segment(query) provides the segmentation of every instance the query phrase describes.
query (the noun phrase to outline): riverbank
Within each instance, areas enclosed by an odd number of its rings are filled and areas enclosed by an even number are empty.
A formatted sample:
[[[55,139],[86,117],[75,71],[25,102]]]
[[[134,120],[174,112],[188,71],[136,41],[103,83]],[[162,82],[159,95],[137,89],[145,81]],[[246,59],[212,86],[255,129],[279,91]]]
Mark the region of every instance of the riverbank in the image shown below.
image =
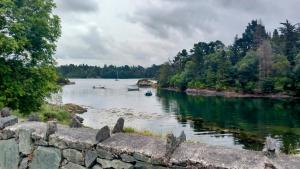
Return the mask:
[[[170,88],[162,88],[160,89],[171,91],[179,92],[183,92],[189,95],[198,96],[209,96],[207,97],[215,96],[231,98],[265,98],[284,99],[300,99],[300,97],[297,97],[291,96],[285,93],[280,93],[262,94],[256,93],[254,94],[244,93],[232,91],[220,91],[209,89],[195,89],[189,88],[184,91],[179,90],[181,89],[174,88]]]

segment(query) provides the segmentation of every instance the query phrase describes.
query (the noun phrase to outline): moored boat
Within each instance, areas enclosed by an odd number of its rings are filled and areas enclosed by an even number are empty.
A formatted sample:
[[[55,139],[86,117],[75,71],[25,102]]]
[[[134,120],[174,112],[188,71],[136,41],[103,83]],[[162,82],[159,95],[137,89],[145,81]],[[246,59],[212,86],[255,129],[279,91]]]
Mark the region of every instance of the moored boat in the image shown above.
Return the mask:
[[[136,85],[130,85],[132,86],[128,86],[128,91],[139,91],[139,87]]]

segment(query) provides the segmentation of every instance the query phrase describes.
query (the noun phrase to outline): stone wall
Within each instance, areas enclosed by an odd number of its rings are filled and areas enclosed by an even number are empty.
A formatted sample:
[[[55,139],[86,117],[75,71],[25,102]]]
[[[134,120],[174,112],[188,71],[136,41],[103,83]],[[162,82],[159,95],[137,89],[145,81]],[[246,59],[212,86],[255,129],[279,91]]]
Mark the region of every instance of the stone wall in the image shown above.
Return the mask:
[[[261,152],[231,149],[218,146],[213,146],[197,143],[184,142],[184,135],[178,138],[170,134],[166,140],[159,138],[142,136],[140,135],[115,132],[111,135],[109,127],[105,127],[99,130],[87,128],[71,128],[61,125],[55,125],[55,123],[29,122],[13,123],[5,123],[13,126],[4,125],[6,126],[0,130],[0,169],[67,169],[81,169],[88,168],[95,169],[110,168],[121,169],[138,168],[155,169],[174,168],[178,169],[191,168],[216,168],[220,169],[231,168],[290,168],[300,168],[300,158],[289,156],[279,154],[271,158],[265,155]]]

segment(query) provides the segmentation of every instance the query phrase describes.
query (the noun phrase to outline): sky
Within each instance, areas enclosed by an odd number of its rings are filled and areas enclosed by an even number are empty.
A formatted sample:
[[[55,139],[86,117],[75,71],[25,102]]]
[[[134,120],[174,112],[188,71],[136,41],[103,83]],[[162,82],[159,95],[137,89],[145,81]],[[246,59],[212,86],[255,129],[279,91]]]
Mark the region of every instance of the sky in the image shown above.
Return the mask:
[[[300,22],[300,0],[55,0],[57,7],[53,12],[61,18],[62,31],[62,35],[57,43],[57,50],[55,55],[58,65],[73,64],[83,64],[103,66],[104,64],[123,65],[135,65],[150,66],[153,64],[161,64],[173,58],[177,53],[183,49],[191,49],[195,43],[202,41],[207,42],[220,40],[227,45],[232,44],[235,35],[241,35],[250,21],[254,19],[261,20],[268,32],[280,26],[280,22],[284,22],[287,19],[294,23]]]

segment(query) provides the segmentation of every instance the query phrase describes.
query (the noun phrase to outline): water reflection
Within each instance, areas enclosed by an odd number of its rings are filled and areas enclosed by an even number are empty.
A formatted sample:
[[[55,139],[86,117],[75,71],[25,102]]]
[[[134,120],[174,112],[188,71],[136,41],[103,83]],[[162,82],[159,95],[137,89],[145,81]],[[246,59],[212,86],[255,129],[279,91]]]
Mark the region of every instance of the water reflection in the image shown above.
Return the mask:
[[[214,97],[188,96],[185,94],[161,90],[156,93],[164,108],[168,112],[175,112],[177,121],[185,125],[189,120],[191,123],[195,133],[204,134],[201,132],[210,130],[221,133],[233,133],[235,144],[242,144],[244,149],[261,150],[263,147],[263,143],[266,136],[271,136],[277,138],[282,144],[282,150],[287,153],[293,153],[296,149],[300,147],[300,102],[294,101],[267,99],[234,98]]]

